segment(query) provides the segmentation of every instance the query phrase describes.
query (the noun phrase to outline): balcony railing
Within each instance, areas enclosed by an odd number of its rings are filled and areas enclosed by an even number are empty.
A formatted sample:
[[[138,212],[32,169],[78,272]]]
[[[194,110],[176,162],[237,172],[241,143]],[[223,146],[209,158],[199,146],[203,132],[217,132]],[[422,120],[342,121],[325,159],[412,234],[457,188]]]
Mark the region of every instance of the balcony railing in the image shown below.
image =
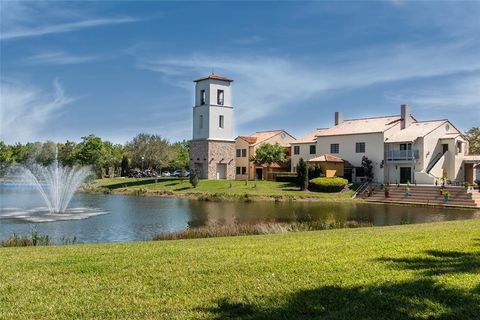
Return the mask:
[[[419,152],[416,148],[412,150],[391,150],[387,151],[386,156],[386,161],[389,162],[412,161],[412,162],[418,159],[419,159]]]

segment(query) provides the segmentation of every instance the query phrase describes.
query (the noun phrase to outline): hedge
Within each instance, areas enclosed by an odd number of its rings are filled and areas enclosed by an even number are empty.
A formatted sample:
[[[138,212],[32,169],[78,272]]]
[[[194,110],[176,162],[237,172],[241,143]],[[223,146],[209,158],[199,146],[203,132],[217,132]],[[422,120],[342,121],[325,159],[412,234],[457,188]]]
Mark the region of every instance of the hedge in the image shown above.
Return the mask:
[[[278,175],[277,175],[275,178],[276,181],[279,182],[297,183],[298,183],[298,179],[297,176]]]
[[[348,180],[338,177],[333,177],[329,178],[323,177],[318,177],[320,178],[316,178],[309,181],[309,190],[313,191],[322,192],[338,192],[342,190],[348,183]]]

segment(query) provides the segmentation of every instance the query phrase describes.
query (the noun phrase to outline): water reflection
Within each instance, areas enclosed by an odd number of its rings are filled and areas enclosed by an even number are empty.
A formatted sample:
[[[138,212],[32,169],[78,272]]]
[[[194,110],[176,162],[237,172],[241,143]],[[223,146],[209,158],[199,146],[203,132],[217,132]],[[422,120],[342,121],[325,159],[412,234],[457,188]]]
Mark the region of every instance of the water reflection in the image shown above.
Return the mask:
[[[72,200],[71,207],[97,208],[110,213],[81,220],[73,220],[39,223],[33,223],[11,219],[0,219],[0,239],[6,238],[13,233],[28,234],[33,226],[41,233],[50,235],[55,239],[74,236],[81,242],[107,242],[149,240],[155,233],[216,224],[272,222],[288,222],[312,220],[329,223],[352,221],[369,222],[377,226],[450,220],[480,218],[480,210],[464,210],[412,207],[382,204],[300,202],[251,202],[253,203],[191,201],[183,199],[113,195],[91,195],[77,194]],[[14,190],[4,190],[0,189],[0,216],[5,216],[13,208],[28,209],[38,207],[41,200],[34,192]]]

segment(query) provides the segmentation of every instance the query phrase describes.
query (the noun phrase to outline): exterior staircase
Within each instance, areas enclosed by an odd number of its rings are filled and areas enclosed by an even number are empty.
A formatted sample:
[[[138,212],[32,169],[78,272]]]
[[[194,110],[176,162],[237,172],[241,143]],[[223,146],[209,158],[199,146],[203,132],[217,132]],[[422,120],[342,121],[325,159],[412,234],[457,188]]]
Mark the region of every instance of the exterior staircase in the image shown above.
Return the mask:
[[[410,195],[406,195],[406,185],[389,185],[389,196],[387,199],[383,190],[380,186],[370,187],[374,189],[370,196],[364,193],[359,197],[367,201],[377,202],[398,203],[426,205],[454,207],[463,207],[480,208],[480,194],[479,190],[468,190],[464,187],[447,186],[443,190],[448,190],[450,194],[448,202],[445,201],[443,196],[441,193],[441,187],[437,186],[410,186]]]
[[[470,194],[471,194],[473,201],[476,203],[477,207],[480,207],[480,189],[471,189],[467,192]]]

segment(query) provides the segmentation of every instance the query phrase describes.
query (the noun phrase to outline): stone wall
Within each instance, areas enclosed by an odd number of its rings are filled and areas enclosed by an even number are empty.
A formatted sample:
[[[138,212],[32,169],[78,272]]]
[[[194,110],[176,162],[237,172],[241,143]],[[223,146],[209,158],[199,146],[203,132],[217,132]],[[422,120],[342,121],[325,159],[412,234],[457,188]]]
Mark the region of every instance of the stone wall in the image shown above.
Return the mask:
[[[235,179],[235,142],[215,141],[208,141],[208,179],[216,179],[217,164],[226,164],[226,179]]]
[[[190,148],[190,168],[201,168],[201,173],[199,177],[203,179],[217,179],[217,164],[226,164],[226,179],[235,179],[235,142],[225,141],[203,140],[192,140],[189,142]]]

